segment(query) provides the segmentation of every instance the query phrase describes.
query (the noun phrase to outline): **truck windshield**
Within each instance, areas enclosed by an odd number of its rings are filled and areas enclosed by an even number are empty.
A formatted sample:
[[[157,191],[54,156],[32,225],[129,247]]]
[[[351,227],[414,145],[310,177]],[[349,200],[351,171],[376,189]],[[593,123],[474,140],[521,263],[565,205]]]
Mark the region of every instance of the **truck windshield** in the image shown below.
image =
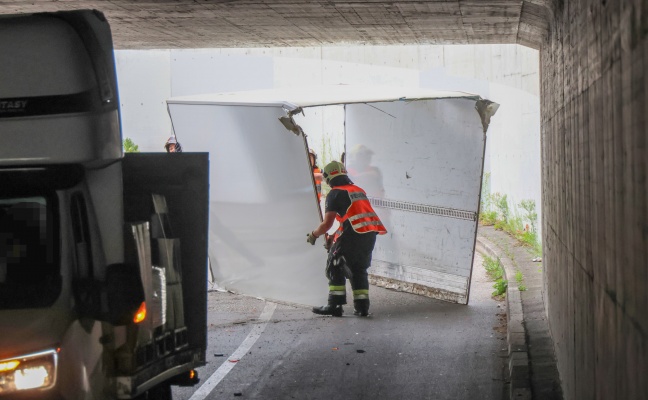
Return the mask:
[[[0,309],[36,308],[50,306],[57,298],[61,289],[61,280],[59,268],[57,224],[55,202],[55,195],[50,196],[0,197]]]

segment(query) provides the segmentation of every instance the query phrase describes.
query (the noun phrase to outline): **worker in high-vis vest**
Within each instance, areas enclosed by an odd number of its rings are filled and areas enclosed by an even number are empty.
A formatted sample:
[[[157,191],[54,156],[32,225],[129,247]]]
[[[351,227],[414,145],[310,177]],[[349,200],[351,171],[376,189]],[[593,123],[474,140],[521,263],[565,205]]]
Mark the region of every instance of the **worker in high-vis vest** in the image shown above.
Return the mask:
[[[314,230],[307,234],[307,242],[314,245],[318,237],[326,234],[336,220],[340,223],[340,227],[332,237],[326,236],[325,248],[329,251],[326,270],[329,281],[328,305],[312,308],[314,313],[322,315],[343,316],[343,306],[346,302],[346,278],[350,281],[353,292],[354,304],[354,314],[365,317],[369,315],[369,286],[367,270],[371,263],[372,253],[377,235],[388,233],[372,207],[363,189],[353,184],[347,175],[346,167],[340,162],[334,161],[325,166],[323,173],[324,179],[331,189],[326,198],[324,221]]]
[[[320,202],[322,194],[322,186],[323,176],[322,171],[317,165],[317,154],[313,149],[309,149],[309,157],[316,188],[318,199]]]

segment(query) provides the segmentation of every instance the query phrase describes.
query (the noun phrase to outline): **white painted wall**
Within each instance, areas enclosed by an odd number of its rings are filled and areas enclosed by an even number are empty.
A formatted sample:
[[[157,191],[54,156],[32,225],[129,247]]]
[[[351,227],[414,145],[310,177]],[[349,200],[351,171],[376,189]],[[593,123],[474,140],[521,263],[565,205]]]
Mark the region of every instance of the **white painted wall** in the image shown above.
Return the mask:
[[[500,103],[501,107],[491,123],[485,161],[485,172],[491,173],[490,192],[508,194],[511,209],[523,199],[535,199],[538,215],[541,209],[540,183],[539,76],[538,51],[515,45],[447,45],[443,46],[358,46],[311,48],[199,49],[189,50],[116,51],[122,114],[123,136],[132,138],[142,151],[163,151],[163,144],[172,132],[165,102],[168,97],[214,92],[325,84],[382,84],[469,91]],[[338,159],[343,149],[341,113],[339,109],[319,109],[307,111],[316,113],[315,123],[304,126],[310,144],[320,155],[320,160]],[[202,150],[184,147],[188,151]],[[325,147],[328,154],[321,154]]]
[[[172,131],[171,124],[166,107],[166,99],[171,96],[171,85],[170,52],[165,50],[140,51],[122,50],[115,53],[121,111],[122,134],[123,138],[131,138],[139,147],[140,151],[147,152],[164,151],[163,146]]]
[[[216,52],[212,50],[198,49],[200,50],[174,50],[170,52],[171,76],[171,90],[172,96],[178,96],[246,90],[267,89],[274,87],[274,61],[272,57],[264,56],[231,54],[224,52]]]

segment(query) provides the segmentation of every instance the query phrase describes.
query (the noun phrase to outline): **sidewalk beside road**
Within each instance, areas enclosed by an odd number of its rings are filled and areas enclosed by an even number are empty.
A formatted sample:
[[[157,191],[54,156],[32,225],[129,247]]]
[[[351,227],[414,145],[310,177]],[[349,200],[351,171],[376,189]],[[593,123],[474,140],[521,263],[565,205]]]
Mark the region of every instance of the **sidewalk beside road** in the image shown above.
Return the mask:
[[[550,334],[543,295],[543,281],[542,262],[534,262],[532,252],[505,232],[496,230],[492,227],[479,225],[477,243],[477,251],[494,258],[499,258],[504,267],[508,283],[507,296],[507,309],[508,325],[507,334],[509,357],[510,399],[559,400],[563,399],[554,351],[553,341]],[[518,283],[515,278],[518,271],[523,275],[522,282]],[[518,289],[524,284],[523,290]]]

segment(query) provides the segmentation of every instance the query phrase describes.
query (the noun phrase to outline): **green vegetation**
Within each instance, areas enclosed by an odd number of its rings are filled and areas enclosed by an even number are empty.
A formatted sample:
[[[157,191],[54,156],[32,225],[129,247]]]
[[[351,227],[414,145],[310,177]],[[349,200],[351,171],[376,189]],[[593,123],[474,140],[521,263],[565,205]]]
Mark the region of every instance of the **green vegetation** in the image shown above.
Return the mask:
[[[519,205],[525,212],[524,218],[530,223],[530,232],[536,232],[536,223],[538,216],[536,210],[536,205],[534,200],[526,199],[521,201]]]
[[[123,142],[123,147],[125,152],[130,153],[138,153],[139,151],[139,146],[134,143],[132,139],[128,138],[125,138]]]
[[[330,142],[331,140],[329,136],[323,135],[321,142],[321,152],[318,156],[318,163],[321,169],[322,168],[332,161],[337,160],[339,161],[339,155],[332,155],[332,147]]]
[[[493,225],[498,221],[497,218],[497,213],[494,211],[486,211],[480,213],[480,223],[487,226]]]
[[[482,191],[479,220],[480,224],[487,226],[492,226],[496,229],[505,231],[515,238],[524,245],[531,248],[534,256],[538,257],[542,256],[542,248],[537,232],[537,220],[538,218],[535,201],[530,199],[524,199],[518,205],[523,211],[523,215],[518,215],[516,207],[512,212],[509,206],[509,202],[506,194],[497,193],[490,193],[490,174],[485,174],[482,186]]]
[[[508,282],[507,280],[499,279],[501,280],[497,280],[493,286],[495,290],[492,294],[494,296],[499,296],[503,295],[506,291],[508,287]]]
[[[523,273],[522,275],[521,271],[517,271],[515,277],[517,283],[520,284],[522,282],[523,278]]]
[[[322,169],[330,162],[335,160],[340,161],[340,154],[333,154],[333,149],[332,149],[330,136],[324,134],[321,141],[321,150],[318,154],[318,158],[317,162],[318,166]],[[331,189],[324,180],[322,183],[322,195],[325,197]]]
[[[485,173],[482,185],[482,191],[480,209],[479,223],[486,226],[492,226],[496,229],[504,231],[516,239],[523,245],[531,248],[533,255],[537,257],[542,256],[542,249],[537,232],[537,222],[538,218],[535,201],[530,199],[524,199],[518,205],[511,208],[506,194],[490,193],[490,173]],[[504,273],[499,259],[495,260],[485,255],[484,264],[488,274],[495,282],[493,296],[498,296],[506,291],[508,283],[503,277]],[[521,292],[527,290],[522,272],[518,270],[515,275],[516,285]],[[503,246],[504,252],[511,260],[517,269],[514,255],[505,243]],[[519,207],[522,211],[521,216],[517,211]]]
[[[495,201],[493,201],[497,211],[497,215],[500,220],[505,222],[505,223],[509,221],[510,217],[510,213],[507,196],[506,194],[495,193],[492,195]]]
[[[508,281],[504,277],[504,270],[501,263],[500,259],[494,259],[490,257],[485,255],[483,261],[483,265],[487,272],[487,275],[496,283],[492,286],[495,290],[492,294],[492,296],[499,296],[503,295],[506,291],[508,286]]]
[[[528,289],[526,287],[523,283],[524,278],[522,272],[518,270],[515,275],[515,279],[517,284],[518,284],[518,288],[520,291],[524,291]]]

